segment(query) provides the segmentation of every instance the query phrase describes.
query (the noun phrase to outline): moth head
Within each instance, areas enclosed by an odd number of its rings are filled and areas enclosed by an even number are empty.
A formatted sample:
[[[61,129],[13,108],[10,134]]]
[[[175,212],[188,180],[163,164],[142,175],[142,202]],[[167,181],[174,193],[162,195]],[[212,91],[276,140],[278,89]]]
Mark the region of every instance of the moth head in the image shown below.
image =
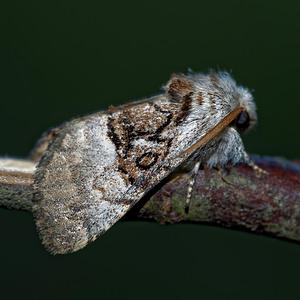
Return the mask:
[[[234,126],[238,129],[242,131],[245,131],[250,129],[257,123],[257,119],[256,106],[252,95],[249,90],[243,87],[239,86],[237,88],[237,94],[236,96],[238,99],[241,107],[243,107],[243,111],[238,115],[234,122]]]
[[[211,89],[215,88],[218,92],[220,96],[224,99],[228,97],[228,102],[234,103],[235,107],[242,107],[243,111],[239,114],[232,124],[239,130],[244,131],[251,129],[257,122],[256,106],[253,97],[251,93],[248,89],[241,86],[237,85],[235,81],[228,72],[216,72],[211,70],[208,76],[210,83],[210,87]]]

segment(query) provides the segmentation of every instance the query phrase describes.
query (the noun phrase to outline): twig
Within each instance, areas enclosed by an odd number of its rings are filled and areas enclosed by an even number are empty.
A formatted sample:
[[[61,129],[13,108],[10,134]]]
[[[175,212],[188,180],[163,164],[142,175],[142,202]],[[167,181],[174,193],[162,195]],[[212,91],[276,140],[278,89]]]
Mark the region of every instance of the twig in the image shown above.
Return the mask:
[[[8,158],[2,158],[0,161],[0,205],[10,209],[18,209],[31,211],[32,205],[33,190],[34,172],[36,163],[28,160],[24,160]]]
[[[175,180],[166,181],[154,190],[130,211],[127,217],[133,219],[154,220],[164,224],[184,221],[201,222],[223,225],[229,227],[238,227],[253,231],[293,240],[300,241],[300,162],[292,162],[282,158],[263,157],[253,156],[254,161],[263,169],[269,172],[269,176],[257,177],[254,171],[246,166],[233,167],[227,175],[220,176],[216,170],[204,170],[199,172],[194,188],[189,213],[185,213],[185,203],[188,181],[184,176],[177,176]],[[35,162],[5,158],[0,160],[0,205],[10,208],[31,211]]]

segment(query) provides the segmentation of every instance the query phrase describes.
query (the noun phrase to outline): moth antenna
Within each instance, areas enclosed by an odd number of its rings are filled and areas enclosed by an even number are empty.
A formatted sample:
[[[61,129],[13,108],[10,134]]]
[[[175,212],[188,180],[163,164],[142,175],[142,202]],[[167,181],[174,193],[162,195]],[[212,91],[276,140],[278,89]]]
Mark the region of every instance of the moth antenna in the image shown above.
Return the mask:
[[[186,201],[185,204],[185,212],[188,213],[191,199],[191,195],[192,195],[193,188],[195,181],[197,175],[200,167],[200,162],[197,162],[191,172],[191,174],[189,184],[187,195]]]

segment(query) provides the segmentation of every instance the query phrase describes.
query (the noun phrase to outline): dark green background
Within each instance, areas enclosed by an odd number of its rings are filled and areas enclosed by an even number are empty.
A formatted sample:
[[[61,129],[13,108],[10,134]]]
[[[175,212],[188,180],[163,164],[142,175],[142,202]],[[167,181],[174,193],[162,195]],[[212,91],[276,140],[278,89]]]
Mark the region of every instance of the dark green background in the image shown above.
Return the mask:
[[[259,126],[244,139],[248,151],[252,153],[284,156],[290,158],[299,158],[299,74],[300,64],[299,19],[300,1],[174,1],[86,1],[11,1],[0,3],[0,138],[0,154],[25,157],[44,130],[77,115],[158,93],[171,72],[186,72],[188,67],[196,71],[207,71],[210,67],[230,70],[238,82],[252,89],[259,109]],[[0,214],[0,258],[0,298],[65,299],[178,299],[195,297],[205,299],[296,299],[299,293],[300,245],[252,234],[213,227],[189,224],[166,226],[144,222],[120,222],[94,243],[73,255],[51,256],[43,248],[36,233],[32,217],[29,213],[1,209]]]

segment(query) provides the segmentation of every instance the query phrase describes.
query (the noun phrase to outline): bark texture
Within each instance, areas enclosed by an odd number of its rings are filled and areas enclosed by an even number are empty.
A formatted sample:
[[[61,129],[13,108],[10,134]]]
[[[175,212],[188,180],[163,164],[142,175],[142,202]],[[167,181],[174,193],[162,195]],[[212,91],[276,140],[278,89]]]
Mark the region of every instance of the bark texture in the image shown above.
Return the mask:
[[[162,223],[171,223],[184,221],[203,222],[223,225],[229,227],[236,227],[293,240],[300,241],[300,164],[296,162],[291,162],[281,158],[262,157],[254,156],[254,161],[263,169],[269,172],[269,175],[258,176],[252,169],[244,165],[232,168],[226,176],[221,176],[216,170],[206,170],[198,172],[188,215],[184,209],[186,192],[188,184],[188,180],[171,181],[165,185],[150,198],[140,210],[138,216],[142,218],[150,218]]]
[[[282,158],[265,157],[253,156],[255,163],[270,174],[258,176],[253,169],[243,165],[232,168],[226,174],[221,175],[218,171],[205,169],[198,173],[188,214],[185,210],[185,202],[188,184],[187,176],[179,175],[172,179],[169,178],[153,190],[132,209],[126,217],[131,219],[154,220],[163,224],[187,221],[215,224],[231,227],[237,227],[252,231],[271,235],[296,241],[300,241],[300,162],[292,162]],[[35,163],[22,160],[14,160],[14,167],[8,167],[7,159],[1,159],[0,164],[0,206],[31,211]]]

